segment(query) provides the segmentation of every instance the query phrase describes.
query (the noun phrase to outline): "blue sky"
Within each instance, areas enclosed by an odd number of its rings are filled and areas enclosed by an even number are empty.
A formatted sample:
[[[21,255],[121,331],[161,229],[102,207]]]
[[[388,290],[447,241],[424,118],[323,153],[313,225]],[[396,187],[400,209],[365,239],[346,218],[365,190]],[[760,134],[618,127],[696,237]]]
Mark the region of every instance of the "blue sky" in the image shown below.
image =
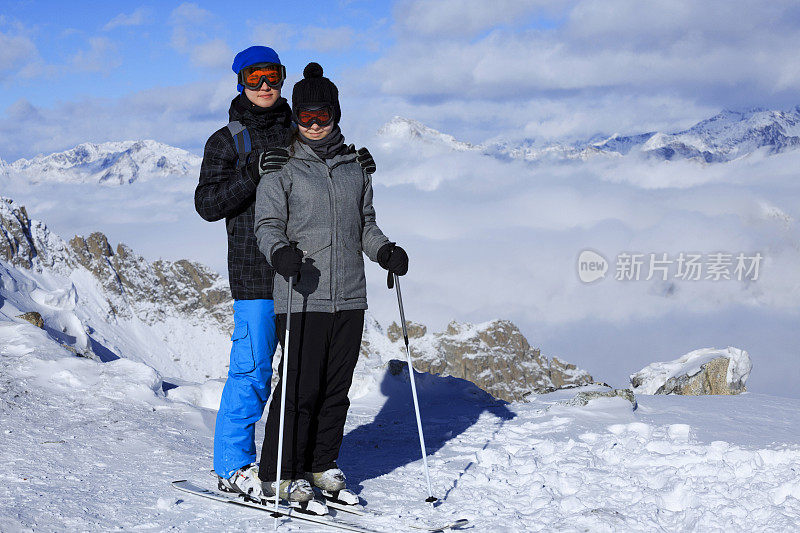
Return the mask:
[[[75,3],[66,10],[62,2],[12,2],[4,8],[1,29],[31,41],[36,51],[18,60],[21,64],[33,59],[30,72],[3,82],[2,110],[23,97],[37,106],[52,107],[60,102],[83,98],[117,97],[154,87],[177,85],[214,80],[225,74],[225,67],[230,65],[233,53],[255,43],[274,46],[295,77],[310,58],[318,59],[334,74],[344,65],[355,67],[376,59],[390,39],[387,29],[392,5],[381,2],[315,2],[311,1],[269,2],[259,11],[253,2],[156,2],[137,4],[129,2],[95,2]],[[41,75],[54,74],[57,85],[41,83]],[[261,37],[273,31],[275,44]]]
[[[670,131],[689,126],[725,108],[766,107],[784,109],[799,104],[800,74],[795,53],[800,45],[800,6],[794,0],[777,0],[766,7],[746,1],[628,0],[407,0],[378,2],[341,0],[330,2],[253,2],[112,2],[72,3],[67,10],[61,2],[6,1],[0,15],[0,158],[8,160],[66,149],[82,142],[151,138],[200,153],[206,137],[226,120],[226,112],[236,87],[230,65],[235,52],[255,43],[274,45],[290,73],[284,96],[309,60],[319,61],[340,88],[346,137],[365,143],[393,115],[409,117],[473,143],[493,139],[578,139],[600,134]]]

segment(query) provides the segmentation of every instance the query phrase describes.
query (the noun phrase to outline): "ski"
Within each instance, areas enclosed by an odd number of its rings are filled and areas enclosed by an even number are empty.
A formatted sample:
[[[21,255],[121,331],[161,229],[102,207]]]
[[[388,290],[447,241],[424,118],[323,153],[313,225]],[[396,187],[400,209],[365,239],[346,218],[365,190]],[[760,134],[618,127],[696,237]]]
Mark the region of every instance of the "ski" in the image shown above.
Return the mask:
[[[362,504],[349,504],[336,497],[339,496],[319,489],[315,489],[322,497],[329,508],[333,509],[357,516],[381,518],[387,516],[377,511],[365,508]],[[431,532],[433,533],[443,531],[457,530],[466,526],[470,523],[468,519],[459,519],[439,526],[437,525],[423,525],[404,522],[407,527],[418,530]],[[347,492],[351,499],[361,500],[356,494],[344,488]],[[214,480],[219,478],[213,469],[209,471]]]
[[[290,518],[325,526],[335,529],[360,533],[384,533],[379,530],[366,528],[342,519],[328,515],[321,516],[304,513],[298,509],[284,505],[279,505],[278,510],[279,514]],[[186,480],[172,481],[173,487],[184,492],[211,499],[216,501],[249,507],[268,512],[275,512],[274,504],[265,505],[246,500],[242,497],[227,494],[214,490],[206,489]]]
[[[362,505],[354,505],[342,503],[333,498],[330,498],[323,490],[323,496],[329,508],[359,516],[385,517],[386,515],[373,510],[364,508]],[[469,520],[465,519],[460,519],[438,526],[422,525],[404,522],[404,526],[415,529],[434,533],[439,532],[461,529],[469,524]]]

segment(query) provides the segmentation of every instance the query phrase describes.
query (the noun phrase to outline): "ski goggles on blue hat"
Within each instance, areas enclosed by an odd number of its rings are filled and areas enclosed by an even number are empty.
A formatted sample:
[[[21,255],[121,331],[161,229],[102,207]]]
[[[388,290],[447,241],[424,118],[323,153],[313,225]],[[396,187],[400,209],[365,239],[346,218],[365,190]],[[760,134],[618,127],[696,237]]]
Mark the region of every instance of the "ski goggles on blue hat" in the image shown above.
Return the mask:
[[[239,71],[238,76],[238,82],[245,87],[254,90],[259,89],[264,82],[269,87],[275,89],[280,88],[286,78],[286,71],[284,65],[273,63],[260,63],[246,67]]]
[[[294,113],[294,119],[297,124],[305,128],[309,128],[315,123],[322,127],[324,127],[332,123],[334,119],[334,111],[332,106],[328,104],[321,104],[315,105],[310,104],[298,106]]]

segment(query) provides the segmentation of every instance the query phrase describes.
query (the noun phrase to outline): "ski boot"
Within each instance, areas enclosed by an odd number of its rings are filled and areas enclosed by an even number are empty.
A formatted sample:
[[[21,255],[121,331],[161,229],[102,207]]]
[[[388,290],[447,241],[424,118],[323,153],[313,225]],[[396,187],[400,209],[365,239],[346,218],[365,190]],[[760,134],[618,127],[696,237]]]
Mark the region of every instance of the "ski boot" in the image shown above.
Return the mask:
[[[333,468],[322,472],[318,472],[307,474],[307,478],[315,487],[319,488],[326,500],[343,505],[358,505],[360,502],[359,497],[354,493],[346,488],[346,479],[344,473],[338,468]]]
[[[237,470],[230,478],[226,479],[218,475],[218,490],[225,492],[239,494],[248,499],[256,502],[261,503],[264,498],[263,490],[261,481],[258,476],[259,468],[258,463],[252,463]]]
[[[298,510],[312,514],[321,515],[327,514],[328,510],[325,502],[315,499],[315,495],[312,486],[304,479],[286,479],[280,481],[280,489],[279,494],[281,499],[287,501],[291,507],[297,508]],[[268,501],[274,501],[275,491],[275,482],[262,482],[264,498]]]

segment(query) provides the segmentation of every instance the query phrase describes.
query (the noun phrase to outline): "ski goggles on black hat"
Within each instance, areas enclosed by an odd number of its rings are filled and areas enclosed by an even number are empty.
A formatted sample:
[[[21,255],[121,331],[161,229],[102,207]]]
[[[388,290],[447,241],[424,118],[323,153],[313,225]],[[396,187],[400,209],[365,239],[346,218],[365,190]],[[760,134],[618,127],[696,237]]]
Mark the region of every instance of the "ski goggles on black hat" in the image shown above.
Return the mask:
[[[309,128],[315,123],[322,127],[324,127],[332,123],[334,119],[334,111],[332,106],[327,104],[320,105],[307,105],[299,106],[294,115],[294,118],[297,124],[305,128]]]
[[[238,82],[245,87],[255,90],[261,87],[262,83],[266,83],[271,88],[277,89],[281,87],[286,77],[285,66],[274,63],[262,63],[243,68],[238,74]]]

